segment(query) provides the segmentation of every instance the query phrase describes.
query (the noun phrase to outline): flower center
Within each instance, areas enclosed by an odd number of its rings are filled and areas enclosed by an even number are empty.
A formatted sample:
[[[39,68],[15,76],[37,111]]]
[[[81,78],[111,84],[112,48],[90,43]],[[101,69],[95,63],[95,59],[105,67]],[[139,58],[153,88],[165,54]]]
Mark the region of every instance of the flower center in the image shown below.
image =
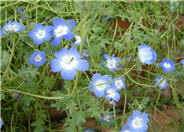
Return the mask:
[[[115,86],[119,89],[123,87],[123,83],[122,80],[118,79],[120,80],[116,80],[115,82]]]
[[[114,97],[115,93],[115,91],[111,89],[109,89],[107,90],[107,94],[110,98]]]
[[[105,89],[105,85],[99,85],[101,86],[96,86],[96,88],[97,90],[101,91]],[[97,80],[95,83],[95,85],[98,85],[101,84],[106,82],[102,80]]]
[[[131,132],[129,130],[125,130],[122,132]]]
[[[64,35],[67,34],[68,30],[69,29],[65,26],[58,26],[54,31],[56,37],[59,37]]]
[[[162,78],[158,81],[160,82],[160,86],[164,86],[166,81],[166,79],[163,80]]]
[[[168,62],[164,63],[164,67],[166,68],[170,68],[171,67],[170,63],[166,63]]]
[[[64,56],[61,61],[60,63],[63,68],[69,70],[75,67],[78,63],[74,56]]]
[[[132,125],[134,128],[138,128],[142,127],[143,122],[142,119],[143,118],[135,117],[132,121]]]
[[[75,36],[76,42],[75,40],[75,44],[80,44],[81,42],[81,37],[79,36]]]
[[[43,58],[39,55],[38,55],[36,56],[35,57],[35,61],[38,62]]]
[[[108,59],[107,62],[107,67],[112,68],[116,68],[116,60],[112,59]]]
[[[16,32],[17,31],[19,27],[15,24],[10,24],[9,26],[8,24],[5,30],[6,31],[12,32],[10,31]]]
[[[45,30],[39,30],[35,33],[36,37],[41,38],[43,38],[45,35]]]

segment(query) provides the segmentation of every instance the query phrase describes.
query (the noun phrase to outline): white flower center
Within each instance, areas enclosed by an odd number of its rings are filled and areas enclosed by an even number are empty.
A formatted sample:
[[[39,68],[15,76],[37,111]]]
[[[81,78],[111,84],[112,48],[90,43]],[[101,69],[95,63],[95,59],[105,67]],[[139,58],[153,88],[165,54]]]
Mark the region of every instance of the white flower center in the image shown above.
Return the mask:
[[[129,130],[125,130],[122,132],[131,132]]]
[[[45,37],[45,30],[39,30],[35,33],[36,37],[41,38]]]
[[[7,31],[11,32],[11,31],[15,32],[19,29],[18,25],[14,24],[11,24],[7,25],[7,26],[5,30],[5,31],[9,32]]]
[[[64,56],[61,61],[60,63],[63,68],[67,70],[69,70],[77,66],[78,62],[75,58],[74,56]]]
[[[69,29],[65,26],[58,26],[54,31],[55,36],[58,37],[62,36],[66,34],[67,34],[68,30]]]
[[[38,62],[43,58],[39,55],[36,55],[38,56],[34,56],[36,57],[34,58],[36,62]]]
[[[166,63],[168,62],[164,63],[164,67],[166,68],[170,68],[171,67],[170,63]]]
[[[160,79],[159,80],[160,85],[158,86],[164,86],[166,82],[166,79],[163,80],[162,78]]]
[[[123,86],[123,84],[122,80],[119,79],[115,81],[115,86],[119,89],[121,89]]]
[[[116,60],[114,59],[108,59],[107,62],[107,67],[112,68],[116,68]]]
[[[109,122],[110,120],[110,115],[105,115],[104,118],[105,121]]]
[[[115,91],[111,89],[108,89],[107,92],[108,97],[113,98],[115,95]]]
[[[76,42],[75,40],[75,44],[80,44],[81,42],[81,37],[79,36],[75,36]]]
[[[139,51],[139,57],[140,61],[144,63],[145,61],[150,60],[151,60],[153,56],[152,57],[152,53],[150,49],[151,48],[141,48]]]
[[[132,126],[135,128],[141,128],[143,123],[143,122],[142,118],[136,117],[132,120]]]
[[[101,86],[96,86],[96,88],[97,90],[101,91],[105,89],[105,85],[99,85]],[[106,82],[102,80],[97,80],[95,83],[95,85],[98,85],[101,84]]]

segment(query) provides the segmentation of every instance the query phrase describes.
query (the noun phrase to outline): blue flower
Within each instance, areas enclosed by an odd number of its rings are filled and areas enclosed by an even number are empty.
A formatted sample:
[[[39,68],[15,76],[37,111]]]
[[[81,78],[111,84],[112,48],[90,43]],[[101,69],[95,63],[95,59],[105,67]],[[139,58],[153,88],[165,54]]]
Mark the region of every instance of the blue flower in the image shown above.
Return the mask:
[[[45,41],[49,41],[51,38],[52,37],[50,33],[51,33],[52,29],[53,29],[52,26],[46,26],[44,27],[41,23],[37,23],[34,27],[35,28],[31,31],[30,31],[28,35],[29,35],[29,37],[33,39],[35,45],[39,45],[40,44],[45,40]]]
[[[118,102],[120,98],[120,94],[116,91],[116,88],[112,87],[111,87],[107,89],[105,93],[105,98],[108,100],[116,100],[114,101]]]
[[[102,21],[106,20],[105,21],[107,20],[107,24],[106,22],[107,25],[111,20],[114,20],[114,18],[110,17],[107,18],[107,15],[103,15],[101,18],[101,22]]]
[[[24,12],[24,8],[20,7],[18,7],[16,11],[18,12],[16,13],[20,13]]]
[[[155,51],[149,46],[145,44],[143,44],[139,46],[138,52],[139,56],[139,60],[144,64],[151,64],[157,60],[157,55]]]
[[[149,121],[148,115],[145,113],[141,114],[141,112],[137,110],[136,109],[133,113],[133,115],[129,117],[127,124],[129,126],[130,130],[130,131],[137,132],[146,132],[148,130],[148,126],[147,124]]]
[[[76,70],[81,71],[87,71],[89,66],[89,64],[86,60],[82,59],[81,60],[81,56],[75,47],[73,47],[69,50],[66,48],[64,48],[59,51],[55,53],[56,58],[52,59],[51,64],[51,68],[53,72],[57,72],[62,71],[60,72],[62,77],[66,80],[73,80],[75,78],[76,74]]]
[[[89,89],[92,93],[93,91],[95,95],[100,98],[101,97],[105,95],[105,93],[106,89],[110,87],[110,84],[108,84],[110,83],[101,85],[99,84],[105,83],[109,81],[111,81],[111,79],[109,75],[106,75],[102,76],[101,74],[97,73],[93,75],[92,80],[89,84],[89,86],[93,86],[95,87],[93,87],[89,88]],[[94,86],[94,85],[100,85],[98,86]]]
[[[170,0],[170,6],[171,4],[170,10],[173,11],[179,4],[179,2],[175,2],[178,0]]]
[[[34,51],[29,59],[29,63],[34,64],[35,67],[40,67],[42,63],[43,64],[46,63],[46,59],[45,54],[47,54],[43,51],[41,51],[39,52],[35,51],[35,53]]]
[[[3,27],[3,29],[2,27],[0,34],[1,32],[0,37],[1,37],[5,34],[7,34],[7,32],[17,32],[25,30],[25,27],[20,23],[16,21],[12,22],[9,20]]]
[[[65,22],[65,20],[61,18],[62,19],[54,19],[52,23],[53,23],[54,27],[53,34],[55,36],[52,42],[50,43],[54,46],[58,46],[62,38],[63,38],[67,40],[68,40],[72,39],[74,35],[73,34],[71,31],[74,26],[75,26],[73,22],[71,21],[67,22],[69,23]]]
[[[80,46],[81,42],[82,41],[80,36],[75,36],[73,40],[72,40],[75,45],[76,46]],[[83,44],[86,43],[86,37],[85,39],[84,37]]]
[[[120,78],[116,80],[113,82],[112,83],[112,87],[115,87],[118,92],[125,88],[126,88],[126,86],[124,80],[126,80],[122,77],[123,78]],[[115,79],[117,78],[112,78]]]
[[[0,118],[0,129],[1,129],[3,125],[3,121],[1,117]]]
[[[14,97],[16,100],[20,100],[21,98],[20,94],[16,92],[15,94],[14,92]]]
[[[107,114],[102,114],[101,121],[102,123],[107,122],[111,122],[109,121],[113,120],[113,114],[109,113],[105,113]]]
[[[184,60],[182,60],[179,62],[183,64],[183,69],[184,67]]]
[[[124,125],[122,129],[119,131],[117,132],[131,132],[128,125]]]
[[[88,128],[83,131],[84,132],[96,132],[90,128]]]
[[[85,48],[84,51],[83,49],[81,53],[82,57],[84,57],[85,59],[89,59],[87,58],[91,55],[90,54]]]
[[[121,69],[121,67],[116,67],[120,64],[118,64],[121,59],[122,58],[116,57],[115,58],[113,54],[113,56],[110,56],[106,54],[103,56],[106,60],[106,61],[104,65],[106,67],[110,70],[109,71],[115,72],[114,69]]]
[[[172,60],[168,60],[165,58],[164,57],[161,63],[159,63],[159,67],[160,65],[163,69],[165,73],[167,73],[172,70],[174,71],[175,70],[174,61]]]
[[[158,85],[158,87],[160,87],[163,91],[167,86],[168,85],[167,79],[164,78],[162,75],[161,78],[158,78],[158,77],[155,78],[155,84],[154,85]],[[159,85],[158,84],[159,84]]]

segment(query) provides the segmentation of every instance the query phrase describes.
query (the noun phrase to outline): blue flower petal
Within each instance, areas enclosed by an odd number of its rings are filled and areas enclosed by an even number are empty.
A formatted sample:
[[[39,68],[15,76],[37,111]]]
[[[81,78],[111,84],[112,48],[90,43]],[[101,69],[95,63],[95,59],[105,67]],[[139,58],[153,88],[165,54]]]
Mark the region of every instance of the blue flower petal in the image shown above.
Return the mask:
[[[58,72],[62,70],[62,68],[60,64],[60,59],[52,59],[51,62],[51,68],[53,72]]]
[[[75,56],[77,58],[75,59],[80,59],[81,57],[80,53],[77,51],[76,47],[71,47],[69,51],[69,54]]]
[[[64,23],[64,19],[62,18],[58,19],[54,19],[52,22],[54,26],[56,26]]]
[[[33,38],[33,41],[35,45],[39,45],[44,41],[41,39]]]
[[[34,38],[35,36],[35,35],[34,31],[30,31],[28,35],[30,38]]]
[[[71,40],[73,38],[74,34],[72,32],[68,32],[67,34],[62,36],[63,38],[67,40]]]
[[[89,64],[86,60],[80,59],[78,62],[78,64],[76,68],[77,70],[82,71],[87,71],[89,66]]]
[[[67,21],[71,24],[72,24],[73,27],[76,27],[76,23],[74,19],[71,19]]]
[[[38,30],[39,29],[43,29],[44,28],[42,24],[41,23],[37,23],[34,27],[34,29]]]
[[[56,52],[55,51],[55,56],[59,58],[63,56],[68,54],[68,49],[66,48],[62,48],[60,51]]]
[[[76,71],[73,69],[69,70],[63,69],[61,72],[61,76],[62,76],[64,80],[73,80],[74,79],[76,75]]]
[[[93,75],[92,80],[94,80],[95,81],[100,79],[101,77],[102,79],[102,75],[98,73],[97,73]]]
[[[51,45],[56,46],[58,46],[61,40],[61,37],[55,37],[51,43]]]

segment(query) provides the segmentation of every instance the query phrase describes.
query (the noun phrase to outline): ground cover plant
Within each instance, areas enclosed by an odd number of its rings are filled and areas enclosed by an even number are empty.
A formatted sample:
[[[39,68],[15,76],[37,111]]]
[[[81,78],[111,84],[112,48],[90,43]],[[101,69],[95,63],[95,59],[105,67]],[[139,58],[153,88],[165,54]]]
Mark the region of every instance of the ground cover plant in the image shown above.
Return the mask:
[[[184,37],[184,1],[146,1],[142,2],[130,1],[19,1],[5,1],[1,3],[1,67],[1,111],[0,126],[2,132],[78,132],[169,132],[184,132]]]

